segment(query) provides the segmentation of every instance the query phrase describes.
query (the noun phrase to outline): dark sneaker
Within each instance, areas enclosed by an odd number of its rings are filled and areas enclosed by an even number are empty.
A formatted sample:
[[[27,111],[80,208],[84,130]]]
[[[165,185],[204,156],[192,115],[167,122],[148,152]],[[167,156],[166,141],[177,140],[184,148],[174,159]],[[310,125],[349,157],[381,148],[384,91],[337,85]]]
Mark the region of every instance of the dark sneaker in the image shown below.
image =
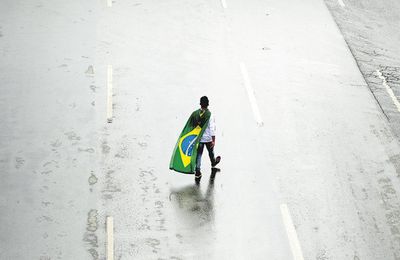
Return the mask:
[[[215,163],[211,166],[214,167],[221,161],[221,156],[217,156],[215,160]]]

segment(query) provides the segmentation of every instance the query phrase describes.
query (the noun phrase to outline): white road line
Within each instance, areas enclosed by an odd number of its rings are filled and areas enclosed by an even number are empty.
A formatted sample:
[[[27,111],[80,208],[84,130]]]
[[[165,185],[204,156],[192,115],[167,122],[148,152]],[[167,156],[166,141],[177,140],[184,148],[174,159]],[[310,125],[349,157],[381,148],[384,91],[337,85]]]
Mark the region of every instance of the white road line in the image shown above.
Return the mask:
[[[290,246],[292,251],[293,257],[294,260],[304,260],[301,248],[295,228],[288,208],[286,204],[281,204],[280,207],[284,225],[285,225],[287,234],[289,239]]]
[[[382,84],[385,88],[391,98],[393,102],[397,108],[397,109],[400,113],[400,103],[395,95],[393,91],[387,84],[386,78],[383,75],[379,70],[376,70],[377,73],[379,78],[383,80]]]
[[[221,0],[222,7],[225,9],[227,8],[227,5],[226,0]]]
[[[114,241],[113,234],[114,230],[113,221],[113,217],[109,216],[108,216],[106,221],[107,237],[107,260],[113,260],[114,258]]]
[[[254,116],[256,121],[259,126],[261,126],[263,125],[263,121],[261,117],[257,103],[255,96],[255,94],[251,84],[247,70],[245,65],[242,61],[240,64],[240,67],[242,75],[244,82],[245,87],[247,91],[248,97],[250,101]]]
[[[338,2],[341,7],[345,7],[345,5],[343,1],[344,0],[338,0]]]
[[[107,5],[108,7],[112,7],[112,0],[107,0]]]
[[[108,123],[110,123],[112,122],[113,112],[113,103],[112,98],[113,94],[112,83],[112,65],[108,65],[107,72],[107,119]]]

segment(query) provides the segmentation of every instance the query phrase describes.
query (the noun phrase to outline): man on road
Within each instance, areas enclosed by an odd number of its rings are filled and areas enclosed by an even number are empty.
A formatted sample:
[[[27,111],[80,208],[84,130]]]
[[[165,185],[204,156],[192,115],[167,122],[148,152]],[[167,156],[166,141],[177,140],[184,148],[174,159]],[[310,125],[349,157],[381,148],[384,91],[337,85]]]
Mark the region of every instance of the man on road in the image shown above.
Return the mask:
[[[215,175],[215,171],[214,167],[220,162],[221,158],[220,156],[215,157],[214,152],[215,141],[215,137],[216,129],[214,116],[211,114],[208,124],[200,140],[198,147],[197,154],[196,167],[196,171],[195,176],[196,182],[199,182],[202,176],[201,171],[201,158],[203,153],[204,145],[207,149],[211,163],[212,171]],[[204,112],[208,111],[209,101],[207,97],[203,96],[200,100],[201,111]]]

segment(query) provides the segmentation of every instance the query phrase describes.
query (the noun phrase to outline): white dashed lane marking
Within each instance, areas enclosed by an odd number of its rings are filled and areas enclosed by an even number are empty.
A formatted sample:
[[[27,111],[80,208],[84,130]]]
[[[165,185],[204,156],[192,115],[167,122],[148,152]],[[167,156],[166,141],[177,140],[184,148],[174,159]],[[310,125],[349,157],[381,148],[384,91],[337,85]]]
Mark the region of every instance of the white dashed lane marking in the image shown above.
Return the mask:
[[[227,5],[226,0],[221,0],[222,7],[225,9],[227,8]]]
[[[263,121],[261,117],[254,91],[252,87],[248,73],[248,72],[244,63],[242,61],[240,64],[240,67],[244,83],[252,109],[255,119],[258,125],[261,126],[263,125]]]
[[[106,220],[107,238],[107,260],[114,260],[114,228],[113,217],[109,216],[108,216]]]
[[[289,210],[286,204],[281,204],[280,207],[284,225],[285,225],[286,231],[288,237],[294,260],[304,260],[301,247],[298,238]]]
[[[381,72],[382,71],[376,70],[378,77],[383,80],[382,84],[385,88],[387,92],[391,98],[397,109],[400,113],[400,104],[392,89],[388,86],[386,79]]]

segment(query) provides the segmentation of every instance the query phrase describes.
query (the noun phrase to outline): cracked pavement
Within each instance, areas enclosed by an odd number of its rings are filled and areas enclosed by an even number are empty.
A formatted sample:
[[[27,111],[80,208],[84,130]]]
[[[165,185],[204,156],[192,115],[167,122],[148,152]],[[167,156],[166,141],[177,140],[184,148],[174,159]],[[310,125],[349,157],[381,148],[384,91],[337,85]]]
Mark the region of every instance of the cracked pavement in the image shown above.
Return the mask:
[[[342,8],[337,5],[337,1],[333,0],[325,0],[349,47],[368,85],[380,106],[387,117],[393,131],[399,138],[400,134],[400,113],[393,103],[382,83],[382,79],[378,75],[377,70],[380,71],[397,98],[400,98],[400,48],[398,43],[400,42],[400,15],[398,11],[400,7],[399,1],[385,1],[384,4],[380,2],[371,0],[353,1],[346,1],[346,7]]]

